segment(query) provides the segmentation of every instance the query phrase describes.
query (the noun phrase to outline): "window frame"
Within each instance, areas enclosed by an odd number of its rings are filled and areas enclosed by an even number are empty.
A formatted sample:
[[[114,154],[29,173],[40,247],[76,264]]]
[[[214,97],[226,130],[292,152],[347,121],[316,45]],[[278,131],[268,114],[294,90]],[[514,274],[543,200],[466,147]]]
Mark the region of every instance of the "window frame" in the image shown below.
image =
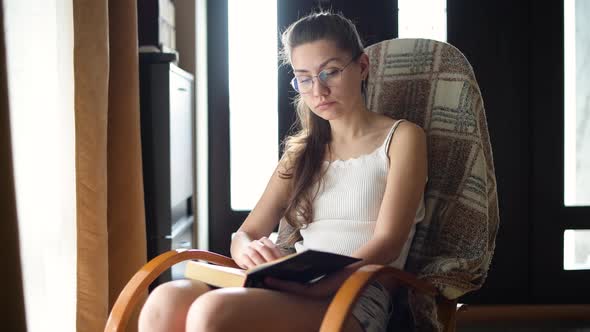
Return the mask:
[[[531,118],[533,127],[531,199],[530,214],[530,227],[533,241],[531,249],[532,299],[545,303],[585,303],[590,292],[590,270],[564,270],[564,231],[568,229],[590,229],[590,207],[576,206],[564,206],[564,123],[565,119],[564,106],[564,0],[541,5],[532,3],[531,71],[531,108],[536,111]]]

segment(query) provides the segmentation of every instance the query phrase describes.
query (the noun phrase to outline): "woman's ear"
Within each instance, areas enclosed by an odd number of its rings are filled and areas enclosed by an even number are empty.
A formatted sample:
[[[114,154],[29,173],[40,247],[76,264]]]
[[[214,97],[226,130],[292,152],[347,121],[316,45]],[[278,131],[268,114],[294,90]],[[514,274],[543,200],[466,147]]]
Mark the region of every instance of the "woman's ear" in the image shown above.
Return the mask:
[[[369,72],[369,66],[370,64],[368,55],[365,53],[364,53],[360,55],[358,62],[360,66],[361,70],[361,76],[362,80],[366,80],[368,76]]]

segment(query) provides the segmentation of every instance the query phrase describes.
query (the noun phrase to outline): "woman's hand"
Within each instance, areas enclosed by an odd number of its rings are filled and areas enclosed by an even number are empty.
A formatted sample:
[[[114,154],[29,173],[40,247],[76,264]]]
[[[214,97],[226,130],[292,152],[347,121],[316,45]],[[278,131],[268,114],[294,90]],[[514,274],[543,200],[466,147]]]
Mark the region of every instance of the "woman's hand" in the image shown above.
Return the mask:
[[[235,259],[235,262],[241,267],[247,269],[251,268],[264,263],[272,261],[284,256],[284,255],[272,241],[266,237],[263,237],[258,240],[254,240],[249,243]]]
[[[265,284],[270,288],[303,296],[317,298],[326,298],[334,295],[343,283],[355,270],[354,268],[344,268],[342,270],[329,275],[312,284],[305,284],[294,282],[281,280],[269,277],[265,279]]]

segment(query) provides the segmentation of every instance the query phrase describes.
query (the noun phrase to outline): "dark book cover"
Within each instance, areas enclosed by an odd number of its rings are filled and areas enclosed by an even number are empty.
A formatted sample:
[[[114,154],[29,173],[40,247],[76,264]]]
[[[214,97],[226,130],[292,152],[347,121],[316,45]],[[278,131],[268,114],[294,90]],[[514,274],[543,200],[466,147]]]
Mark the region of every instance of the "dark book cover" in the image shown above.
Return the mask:
[[[353,263],[360,261],[361,259],[333,253],[313,250],[307,250],[302,252],[290,255],[283,258],[278,261],[263,264],[249,270],[247,274],[246,287],[263,287],[263,280],[267,277],[271,277],[282,280],[306,283],[333,272],[341,269]]]

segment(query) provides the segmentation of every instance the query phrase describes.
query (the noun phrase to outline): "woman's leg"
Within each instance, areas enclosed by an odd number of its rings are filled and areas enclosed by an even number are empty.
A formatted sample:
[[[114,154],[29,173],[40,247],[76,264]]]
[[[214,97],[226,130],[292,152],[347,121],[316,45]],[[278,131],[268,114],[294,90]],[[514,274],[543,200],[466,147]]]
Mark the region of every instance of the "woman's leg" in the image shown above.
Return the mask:
[[[197,298],[191,306],[188,312],[185,332],[241,331],[317,331],[329,304],[329,300],[316,300],[281,292],[263,289],[247,288],[224,288],[211,291]],[[347,322],[345,331],[362,331],[358,321],[351,316]]]
[[[154,332],[158,331],[185,332],[186,317],[190,306],[200,295],[212,289],[203,282],[192,280],[176,280],[159,285],[152,291],[142,309],[139,316],[139,331],[144,332]]]

